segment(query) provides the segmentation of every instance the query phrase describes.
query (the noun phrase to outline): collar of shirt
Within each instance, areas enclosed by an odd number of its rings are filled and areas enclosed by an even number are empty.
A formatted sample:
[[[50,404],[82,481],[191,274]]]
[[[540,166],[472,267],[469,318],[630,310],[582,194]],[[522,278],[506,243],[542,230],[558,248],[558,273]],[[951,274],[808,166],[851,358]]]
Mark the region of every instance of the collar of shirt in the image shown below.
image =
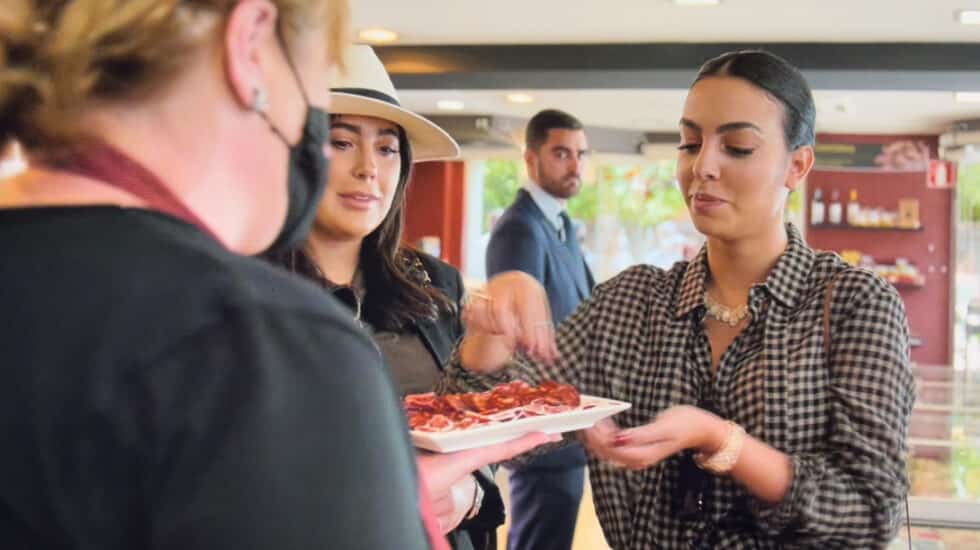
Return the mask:
[[[344,285],[337,284],[324,277],[323,282],[326,287],[333,295],[337,299],[348,307],[354,315],[356,320],[360,321],[363,303],[366,292],[366,286],[362,275],[359,268],[357,269],[350,284]]]
[[[552,225],[559,231],[563,231],[563,223],[560,217],[560,213],[565,210],[567,201],[557,199],[546,191],[538,184],[530,179],[524,186],[537,206],[538,206]]]
[[[776,300],[790,309],[794,309],[802,298],[808,286],[808,275],[814,262],[815,254],[804,242],[798,230],[788,222],[786,228],[788,239],[787,247],[761,286]],[[704,245],[696,257],[688,265],[682,278],[675,308],[675,316],[679,318],[687,315],[697,307],[703,304],[705,280],[708,274],[707,245]]]

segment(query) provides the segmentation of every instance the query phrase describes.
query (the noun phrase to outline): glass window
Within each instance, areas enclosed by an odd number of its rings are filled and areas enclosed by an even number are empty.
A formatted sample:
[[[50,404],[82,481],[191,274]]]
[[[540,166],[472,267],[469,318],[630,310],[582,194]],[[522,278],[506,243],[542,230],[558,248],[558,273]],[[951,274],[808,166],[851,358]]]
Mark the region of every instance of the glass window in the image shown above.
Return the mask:
[[[570,213],[581,225],[580,235],[586,255],[598,281],[606,280],[629,266],[643,264],[667,268],[677,261],[692,257],[700,247],[703,239],[691,222],[682,194],[675,181],[675,160],[654,162],[644,161],[609,163],[598,166],[595,182],[584,186],[582,193],[568,205]]]
[[[584,175],[582,190],[568,204],[568,212],[572,219],[586,259],[598,282],[608,279],[631,265],[642,263],[665,267],[696,252],[703,240],[691,223],[682,195],[674,181],[675,161],[650,162],[640,158],[623,160],[598,157],[591,159],[590,168]],[[485,280],[484,256],[492,227],[527,179],[522,159],[503,158],[468,160],[467,195],[467,218],[464,240],[464,276],[474,282]]]
[[[911,512],[913,523],[980,528],[980,159],[971,159],[961,164],[957,184],[957,206],[953,211],[956,239],[953,308],[954,312],[953,365],[916,365],[917,385],[917,399],[910,429],[910,446]]]

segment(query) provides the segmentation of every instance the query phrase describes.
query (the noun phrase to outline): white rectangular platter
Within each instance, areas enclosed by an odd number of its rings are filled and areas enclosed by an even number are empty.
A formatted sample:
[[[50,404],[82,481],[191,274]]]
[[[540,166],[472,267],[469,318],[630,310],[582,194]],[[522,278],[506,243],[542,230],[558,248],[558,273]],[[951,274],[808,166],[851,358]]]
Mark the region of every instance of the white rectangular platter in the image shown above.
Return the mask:
[[[529,417],[502,422],[495,422],[466,429],[437,432],[410,431],[411,437],[416,447],[436,452],[445,453],[486,446],[511,440],[533,432],[542,432],[552,434],[574,431],[591,427],[599,420],[616,414],[630,408],[630,403],[586,395],[581,395],[579,407],[565,412]]]

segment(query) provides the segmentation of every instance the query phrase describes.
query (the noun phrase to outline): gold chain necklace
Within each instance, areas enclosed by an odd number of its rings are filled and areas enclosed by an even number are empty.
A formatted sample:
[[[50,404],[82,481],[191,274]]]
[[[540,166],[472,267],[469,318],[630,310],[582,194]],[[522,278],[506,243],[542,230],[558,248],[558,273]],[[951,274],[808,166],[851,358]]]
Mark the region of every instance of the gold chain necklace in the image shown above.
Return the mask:
[[[750,314],[747,304],[732,308],[726,306],[718,302],[711,296],[709,292],[705,291],[704,296],[704,303],[706,307],[706,313],[711,317],[734,328],[743,320],[747,318]]]

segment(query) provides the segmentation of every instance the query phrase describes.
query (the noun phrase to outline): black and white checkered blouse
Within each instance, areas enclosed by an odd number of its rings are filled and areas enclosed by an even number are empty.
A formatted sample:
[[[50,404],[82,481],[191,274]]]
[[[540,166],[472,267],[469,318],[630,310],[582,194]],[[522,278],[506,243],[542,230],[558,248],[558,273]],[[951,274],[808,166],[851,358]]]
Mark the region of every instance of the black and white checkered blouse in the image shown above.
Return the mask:
[[[615,419],[625,428],[647,424],[668,407],[684,404],[704,406],[709,401],[716,413],[743,426],[749,434],[792,456],[793,482],[783,502],[774,506],[759,501],[729,478],[699,474],[706,485],[701,510],[692,517],[682,514],[677,496],[685,492],[679,478],[687,472],[685,452],[643,471],[628,471],[590,458],[590,468],[595,504],[606,538],[614,549],[683,548],[877,548],[886,546],[896,530],[908,484],[906,470],[906,434],[914,396],[914,383],[909,364],[907,323],[902,302],[892,286],[868,271],[850,268],[836,280],[832,304],[831,357],[825,357],[822,326],[824,293],[829,278],[848,267],[836,254],[816,252],[805,245],[796,229],[788,225],[789,245],[764,283],[750,289],[751,322],[725,353],[713,378],[710,347],[703,325],[703,294],[707,267],[705,250],[691,263],[680,262],[668,271],[648,266],[632,267],[604,284],[559,328],[557,340],[562,359],[554,367],[519,358],[499,376],[476,377],[461,368],[456,359],[447,369],[443,391],[479,391],[505,377],[537,382],[548,378],[573,384],[582,392],[631,402],[633,407]]]

